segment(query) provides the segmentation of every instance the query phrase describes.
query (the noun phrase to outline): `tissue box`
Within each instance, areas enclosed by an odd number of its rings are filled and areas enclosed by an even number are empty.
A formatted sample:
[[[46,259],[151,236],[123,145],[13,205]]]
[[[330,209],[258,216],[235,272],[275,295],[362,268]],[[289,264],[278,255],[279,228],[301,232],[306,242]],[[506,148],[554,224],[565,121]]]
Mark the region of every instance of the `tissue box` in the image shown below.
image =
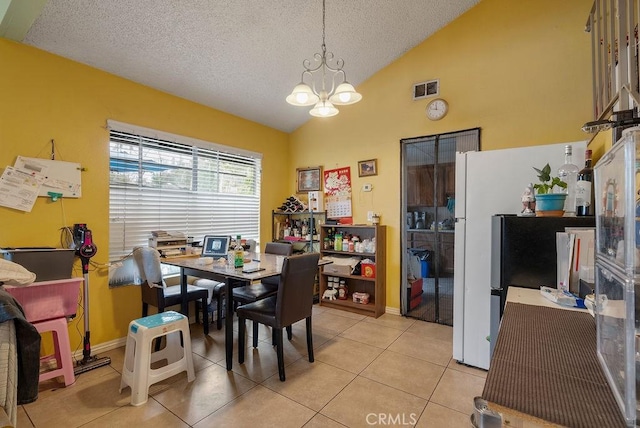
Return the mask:
[[[354,292],[352,295],[353,301],[354,303],[363,304],[368,304],[369,302],[370,297],[369,293],[358,292]]]
[[[328,264],[324,266],[324,271],[325,273],[342,275],[350,275],[352,271],[352,270],[351,266],[345,265]]]
[[[371,263],[361,263],[361,275],[364,277],[371,278],[375,278],[376,276],[376,268],[375,264]]]
[[[351,275],[355,266],[359,263],[360,259],[359,257],[351,257],[329,256],[325,256],[322,260],[328,260],[332,262],[331,264],[328,264],[323,267],[323,272],[327,274],[347,275]]]

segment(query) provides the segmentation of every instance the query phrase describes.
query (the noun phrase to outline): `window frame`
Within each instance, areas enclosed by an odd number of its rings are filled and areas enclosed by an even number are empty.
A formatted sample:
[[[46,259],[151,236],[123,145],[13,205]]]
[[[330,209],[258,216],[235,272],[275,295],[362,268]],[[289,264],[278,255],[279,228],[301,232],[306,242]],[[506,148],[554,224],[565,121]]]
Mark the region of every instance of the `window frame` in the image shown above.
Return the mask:
[[[262,154],[228,146],[109,120],[108,124],[109,136],[109,260],[113,262],[127,257],[135,246],[147,245],[152,230],[179,231],[199,242],[207,234],[242,236],[259,242],[260,230],[260,219]],[[136,156],[113,156],[113,142],[139,148]],[[207,178],[209,187],[203,190],[203,181]],[[115,174],[119,174],[120,182],[114,180]],[[201,167],[206,163],[208,170]],[[130,179],[137,175],[137,180]]]

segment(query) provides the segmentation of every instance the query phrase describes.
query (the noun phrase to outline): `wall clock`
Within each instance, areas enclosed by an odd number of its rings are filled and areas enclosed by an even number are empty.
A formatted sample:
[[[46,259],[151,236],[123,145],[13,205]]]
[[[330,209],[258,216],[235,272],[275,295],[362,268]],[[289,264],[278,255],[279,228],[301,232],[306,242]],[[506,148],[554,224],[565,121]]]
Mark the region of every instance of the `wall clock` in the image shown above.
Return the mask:
[[[427,117],[431,120],[439,120],[443,118],[447,114],[448,110],[448,103],[442,99],[438,98],[433,100],[428,103],[426,109],[426,113]]]

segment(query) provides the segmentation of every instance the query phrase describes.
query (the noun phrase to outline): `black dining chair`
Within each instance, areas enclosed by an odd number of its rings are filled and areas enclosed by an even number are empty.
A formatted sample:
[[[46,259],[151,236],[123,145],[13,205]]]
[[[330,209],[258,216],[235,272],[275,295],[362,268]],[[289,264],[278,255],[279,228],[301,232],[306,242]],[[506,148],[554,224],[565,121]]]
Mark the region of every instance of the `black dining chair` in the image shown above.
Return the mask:
[[[283,328],[290,326],[301,319],[306,319],[306,334],[309,363],[314,361],[312,337],[312,312],[315,277],[318,270],[319,253],[306,253],[302,254],[286,257],[283,264],[279,285],[276,295],[237,307],[239,323],[238,354],[239,364],[243,364],[245,353],[246,319],[266,325],[272,328],[273,336],[276,347],[279,375],[280,381],[285,381],[284,359],[283,352]]]
[[[251,303],[271,296],[277,293],[280,276],[273,276],[271,277],[263,278],[260,282],[239,287],[233,288],[233,300],[235,306]],[[266,244],[264,253],[269,254],[288,256],[293,254],[293,245],[286,243],[271,242]],[[258,327],[259,323],[254,322],[253,327],[253,345],[257,348],[258,334]]]
[[[181,285],[167,286],[162,276],[160,255],[156,249],[151,247],[136,247],[133,251],[133,257],[139,269],[144,282],[141,286],[142,306],[142,317],[148,316],[148,305],[156,306],[159,312],[164,312],[167,307],[182,304]],[[209,328],[207,303],[209,291],[205,288],[189,285],[187,287],[187,297],[188,301],[200,301],[203,312],[203,328],[204,334],[209,334]],[[195,318],[198,319],[198,313]]]

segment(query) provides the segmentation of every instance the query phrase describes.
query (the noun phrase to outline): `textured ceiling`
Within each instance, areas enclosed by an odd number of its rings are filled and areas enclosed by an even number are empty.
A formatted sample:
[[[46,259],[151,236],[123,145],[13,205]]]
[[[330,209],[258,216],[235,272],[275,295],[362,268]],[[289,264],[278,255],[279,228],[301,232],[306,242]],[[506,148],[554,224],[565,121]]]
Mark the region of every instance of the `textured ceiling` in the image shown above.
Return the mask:
[[[313,54],[320,51],[322,36],[322,0],[49,0],[23,39],[25,43],[160,90],[287,132],[293,131],[310,118],[307,107],[295,107],[286,103],[285,98],[300,80],[303,59],[313,59]],[[476,4],[480,0],[326,0],[326,49],[344,60],[347,78],[355,87]],[[341,108],[356,109],[358,104]]]

